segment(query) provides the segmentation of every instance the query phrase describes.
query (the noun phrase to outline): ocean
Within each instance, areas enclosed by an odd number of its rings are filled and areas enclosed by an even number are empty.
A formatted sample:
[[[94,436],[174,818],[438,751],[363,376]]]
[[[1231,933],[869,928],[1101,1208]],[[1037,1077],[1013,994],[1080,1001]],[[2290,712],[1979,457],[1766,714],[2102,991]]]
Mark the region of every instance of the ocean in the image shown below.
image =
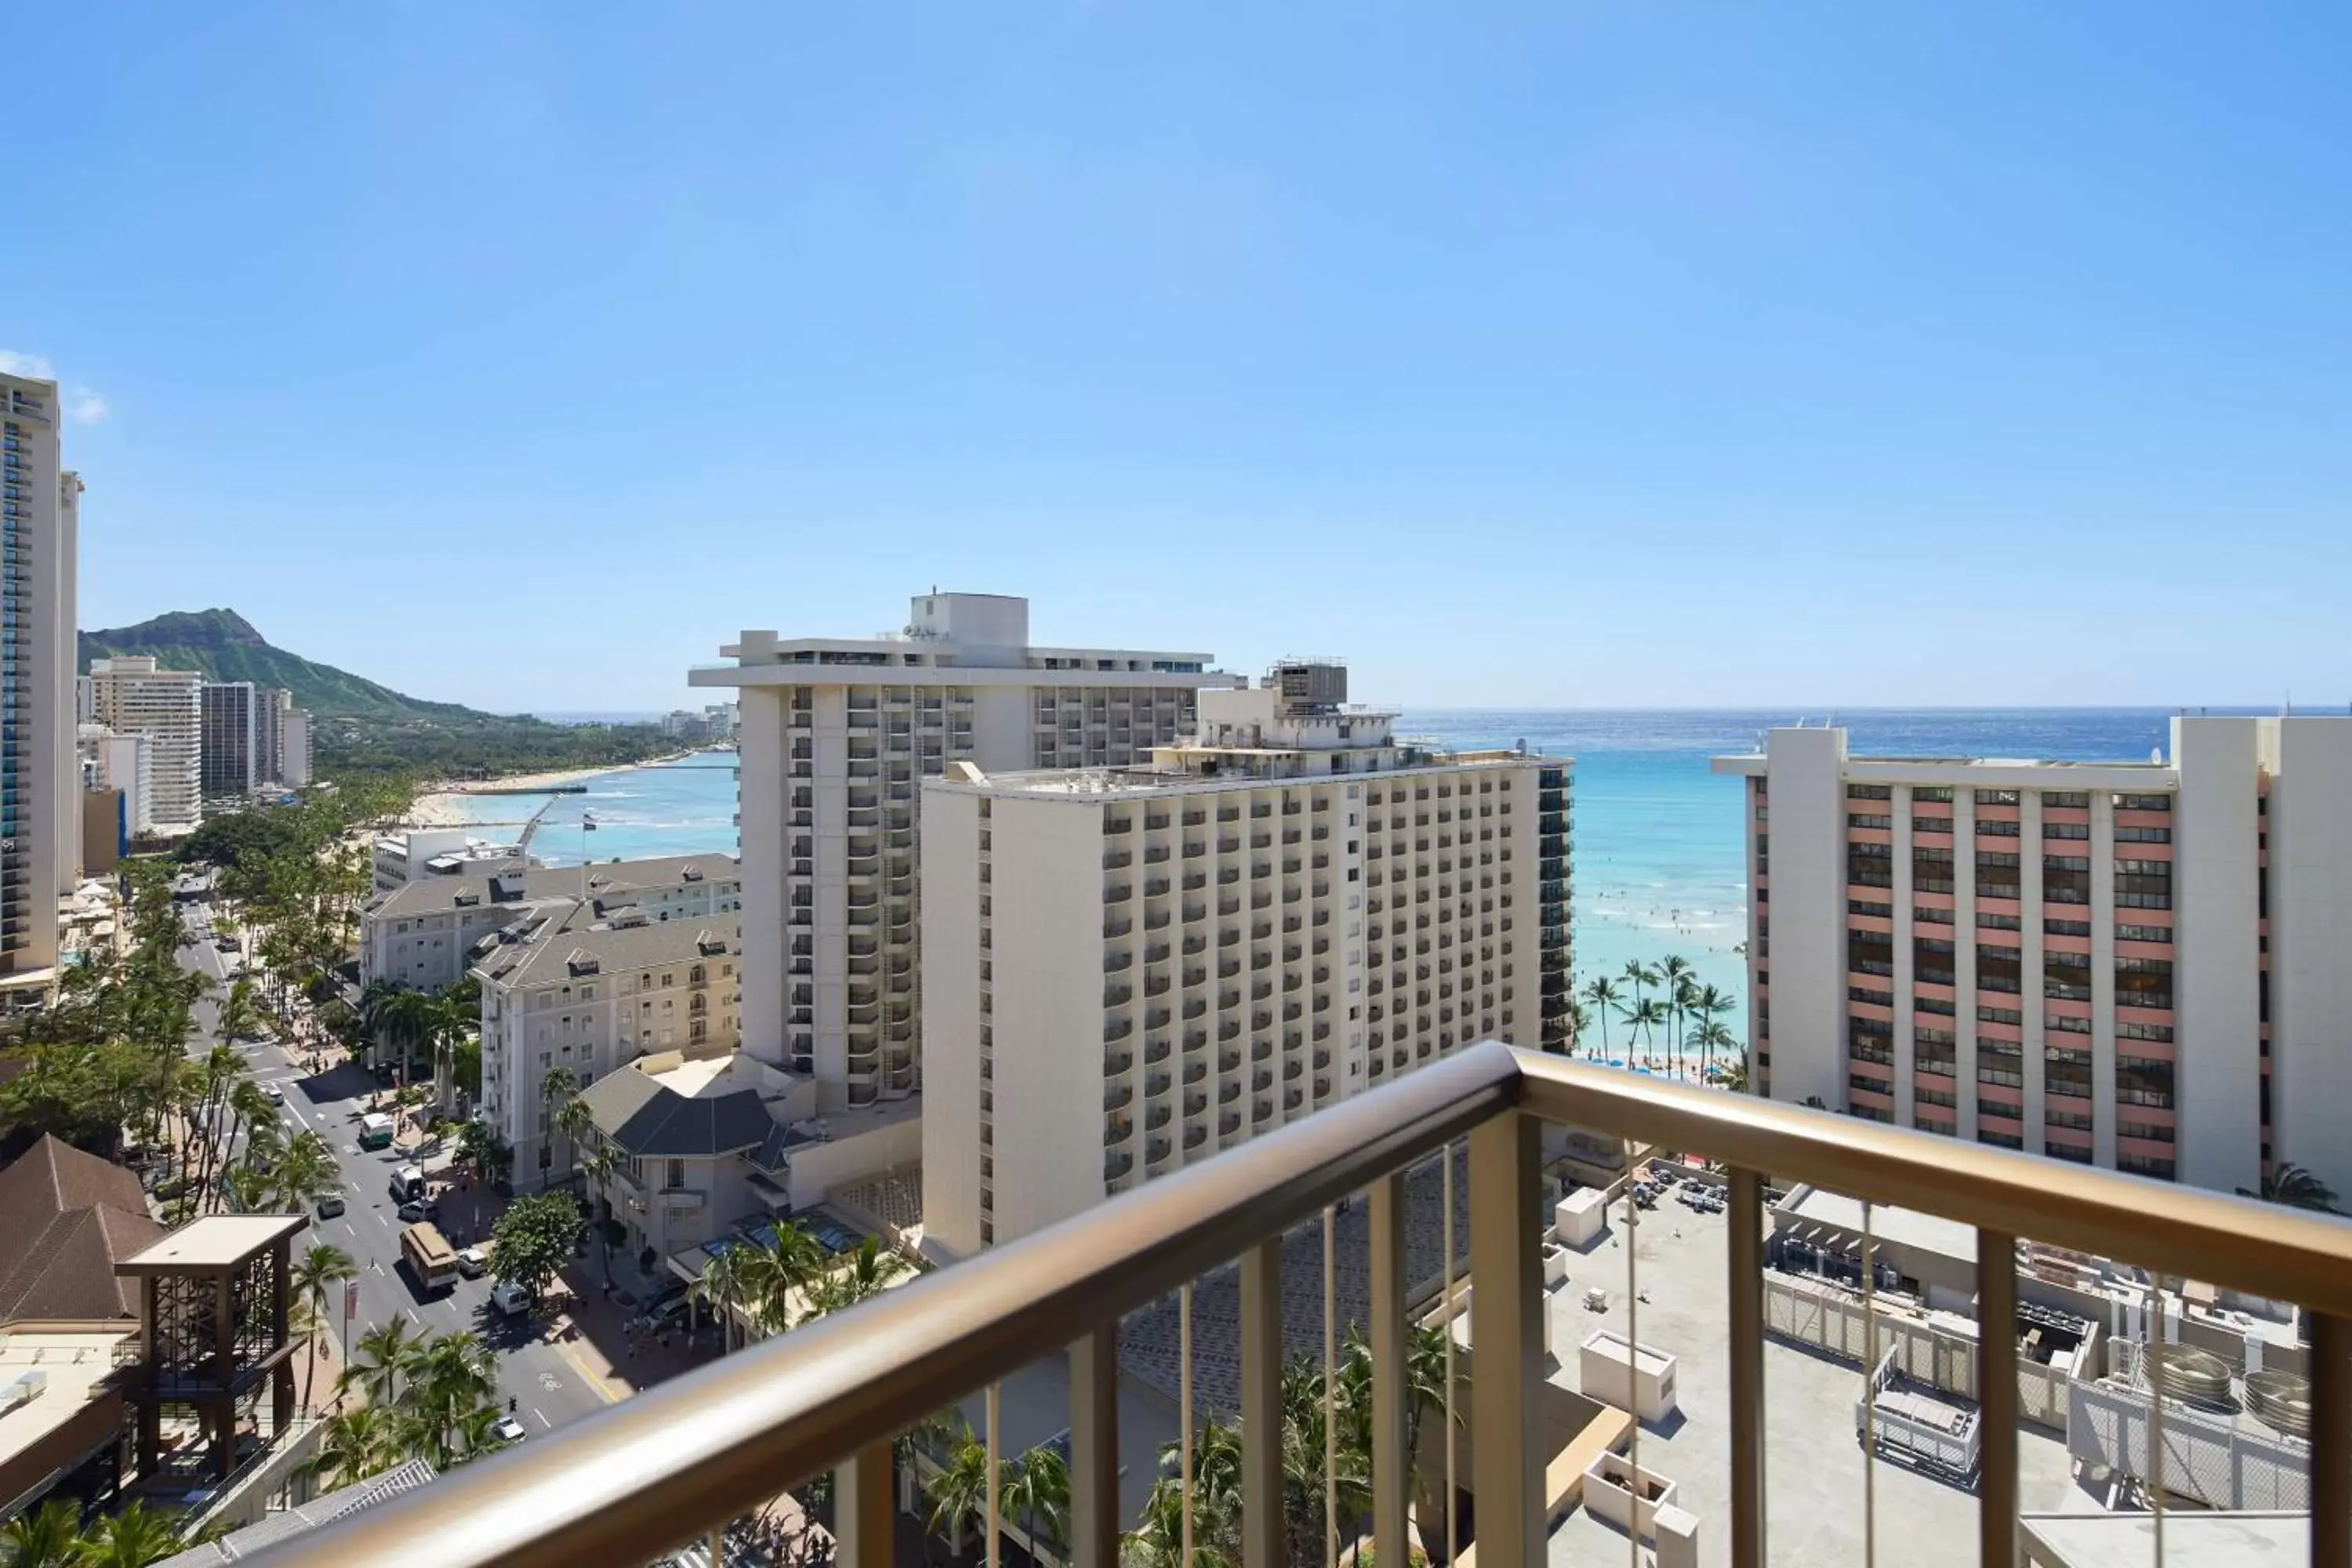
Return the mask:
[[[1769,726],[1833,717],[1821,712],[1707,711],[1420,710],[1405,713],[1399,732],[1460,748],[1510,746],[1524,739],[1530,750],[1575,758],[1571,907],[1573,963],[1579,980],[1677,953],[1691,962],[1698,983],[1715,984],[1739,1005],[1724,1022],[1736,1037],[1745,1037],[1745,963],[1736,950],[1745,940],[1747,902],[1738,784],[1709,772],[1711,756],[1751,751]],[[597,859],[736,851],[736,786],[731,753],[704,752],[674,763],[623,770],[589,780],[587,795],[562,796],[543,822],[532,850],[550,865],[577,865],[583,849]],[[1864,710],[1837,714],[1855,754],[2004,756],[2108,761],[2142,760],[2166,744],[2169,710]],[[473,797],[477,820],[515,820],[539,804],[525,797]],[[593,833],[581,832],[583,811],[598,821]]]

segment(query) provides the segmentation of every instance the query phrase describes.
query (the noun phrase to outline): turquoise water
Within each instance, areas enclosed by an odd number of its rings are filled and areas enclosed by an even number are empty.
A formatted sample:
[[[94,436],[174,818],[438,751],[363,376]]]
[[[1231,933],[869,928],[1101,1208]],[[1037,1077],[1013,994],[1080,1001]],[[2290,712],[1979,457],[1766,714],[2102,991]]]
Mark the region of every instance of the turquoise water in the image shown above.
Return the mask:
[[[1795,721],[1797,713],[1535,711],[1408,712],[1400,731],[1458,747],[1508,746],[1524,739],[1532,750],[1576,758],[1571,942],[1578,977],[1621,973],[1630,960],[1653,965],[1671,952],[1691,961],[1698,983],[1714,984],[1740,1004],[1724,1021],[1737,1037],[1746,1033],[1744,962],[1735,950],[1745,939],[1747,905],[1738,784],[1708,771],[1712,755],[1751,751],[1767,726]],[[559,799],[532,847],[551,866],[579,863],[583,809],[600,824],[583,841],[595,859],[737,850],[732,753],[703,753],[677,763],[621,771],[588,781],[589,795]],[[2165,741],[2168,712],[2155,710],[1868,711],[1840,715],[1855,753],[2142,760]],[[537,801],[499,796],[473,803],[479,820],[524,816]]]

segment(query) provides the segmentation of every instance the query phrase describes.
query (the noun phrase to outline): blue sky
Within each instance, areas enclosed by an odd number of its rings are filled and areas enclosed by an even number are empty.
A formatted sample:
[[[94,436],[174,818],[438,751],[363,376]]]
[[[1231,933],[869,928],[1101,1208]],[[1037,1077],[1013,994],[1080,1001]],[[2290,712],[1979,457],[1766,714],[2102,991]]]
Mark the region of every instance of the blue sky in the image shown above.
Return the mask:
[[[1349,656],[1357,694],[1424,706],[2339,701],[2352,696],[2341,587],[2352,561],[2352,9],[2339,5],[1544,4],[1473,7],[1183,3],[803,5],[47,5],[16,16],[10,241],[0,247],[0,352],[45,360],[83,396],[68,458],[86,473],[84,626],[226,603],[283,645],[427,696],[552,710],[664,707],[739,626],[858,634],[898,622],[906,595],[935,584],[1031,595],[1040,638],[1211,648],[1240,668],[1296,650]]]

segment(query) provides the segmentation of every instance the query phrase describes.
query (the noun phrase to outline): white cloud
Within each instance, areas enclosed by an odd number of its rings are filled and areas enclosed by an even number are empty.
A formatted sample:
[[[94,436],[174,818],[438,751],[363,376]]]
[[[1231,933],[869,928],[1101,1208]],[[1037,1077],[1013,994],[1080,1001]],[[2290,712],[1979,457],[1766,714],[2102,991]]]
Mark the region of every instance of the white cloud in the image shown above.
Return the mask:
[[[41,379],[54,379],[54,369],[48,361],[41,356],[0,349],[0,373]]]
[[[85,387],[76,387],[66,396],[64,409],[66,418],[82,424],[95,424],[106,418],[110,411],[109,400],[101,394]]]

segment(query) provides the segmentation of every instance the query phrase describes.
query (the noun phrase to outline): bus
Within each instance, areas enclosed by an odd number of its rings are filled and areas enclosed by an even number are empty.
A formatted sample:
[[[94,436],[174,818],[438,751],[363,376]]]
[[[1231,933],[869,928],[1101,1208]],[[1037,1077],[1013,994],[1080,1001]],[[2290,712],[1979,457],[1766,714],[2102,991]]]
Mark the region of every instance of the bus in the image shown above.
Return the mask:
[[[425,1221],[406,1226],[402,1237],[402,1254],[423,1290],[429,1295],[451,1289],[458,1277],[458,1261],[455,1251],[435,1225]]]

